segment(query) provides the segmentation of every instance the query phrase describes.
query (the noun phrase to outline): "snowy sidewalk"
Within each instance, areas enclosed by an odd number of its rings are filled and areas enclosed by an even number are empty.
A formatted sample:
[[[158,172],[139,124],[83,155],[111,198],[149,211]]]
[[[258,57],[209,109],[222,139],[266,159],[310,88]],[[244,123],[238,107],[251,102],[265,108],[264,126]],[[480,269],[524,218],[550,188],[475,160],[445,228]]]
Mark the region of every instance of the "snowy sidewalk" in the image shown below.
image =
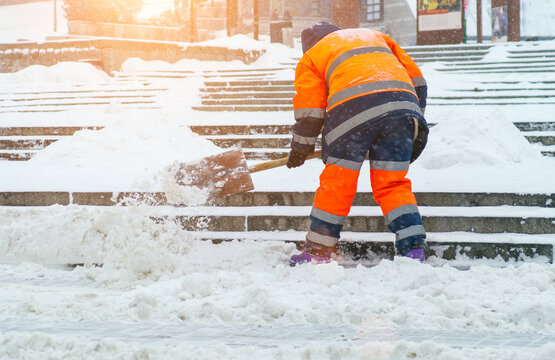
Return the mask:
[[[312,325],[308,324],[266,325],[227,323],[214,325],[197,324],[170,325],[153,322],[129,323],[82,321],[55,323],[33,320],[24,320],[19,319],[0,322],[0,332],[7,334],[46,334],[65,337],[87,339],[91,341],[111,340],[126,343],[145,344],[163,347],[181,344],[209,347],[258,347],[263,348],[287,345],[295,347],[305,346],[309,343],[321,344],[343,342],[351,342],[355,346],[360,346],[366,343],[396,343],[401,341],[415,343],[430,342],[455,348],[494,349],[512,349],[533,353],[543,346],[555,343],[555,333],[524,332],[520,333],[508,332],[480,332],[451,329],[424,329],[385,327],[378,324],[362,324],[356,327],[352,326]]]

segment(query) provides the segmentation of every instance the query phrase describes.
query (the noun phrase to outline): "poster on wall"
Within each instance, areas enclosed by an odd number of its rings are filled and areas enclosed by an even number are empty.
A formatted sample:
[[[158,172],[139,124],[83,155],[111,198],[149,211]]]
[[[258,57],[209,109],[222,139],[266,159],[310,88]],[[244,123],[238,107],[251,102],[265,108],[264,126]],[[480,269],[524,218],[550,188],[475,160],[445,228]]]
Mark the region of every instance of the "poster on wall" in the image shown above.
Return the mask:
[[[508,39],[508,19],[507,6],[496,7],[492,8],[491,12],[492,30],[492,42],[506,42]]]
[[[462,19],[462,0],[418,0],[418,19],[419,31],[457,30],[463,28]]]

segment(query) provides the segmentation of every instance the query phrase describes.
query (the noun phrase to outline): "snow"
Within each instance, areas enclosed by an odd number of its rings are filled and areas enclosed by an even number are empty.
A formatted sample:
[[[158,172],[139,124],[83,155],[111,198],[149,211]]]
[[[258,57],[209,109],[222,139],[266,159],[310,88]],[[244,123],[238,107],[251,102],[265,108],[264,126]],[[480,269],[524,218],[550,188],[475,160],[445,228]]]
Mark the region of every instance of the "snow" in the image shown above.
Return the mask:
[[[52,66],[48,67],[41,65],[32,65],[14,73],[0,73],[0,82],[3,84],[9,84],[25,86],[47,84],[74,84],[78,83],[99,84],[109,81],[111,78],[104,72],[93,67],[89,64],[85,63],[71,62],[60,62]]]
[[[99,358],[140,355],[164,359],[174,358],[181,351],[189,351],[197,358],[275,358],[281,356],[331,358],[363,359],[370,354],[383,354],[381,358],[404,358],[413,354],[426,359],[448,353],[455,359],[510,357],[522,359],[547,359],[554,353],[551,345],[530,349],[488,347],[475,349],[450,348],[440,342],[404,342],[401,332],[423,333],[436,329],[489,334],[518,334],[521,338],[530,333],[553,333],[555,320],[554,290],[552,284],[555,272],[553,266],[531,264],[502,268],[476,266],[465,272],[449,267],[432,267],[401,258],[372,267],[344,268],[335,264],[290,269],[285,263],[294,246],[271,242],[236,242],[217,245],[196,241],[174,227],[160,226],[154,230],[135,210],[122,217],[114,217],[112,213],[123,209],[113,209],[98,219],[85,212],[79,216],[81,228],[106,234],[104,267],[79,267],[71,271],[26,263],[0,266],[1,277],[9,278],[0,294],[0,319],[10,331],[3,332],[0,354],[8,358],[31,358],[62,353],[68,356]],[[247,338],[259,338],[225,347],[226,336],[240,330]],[[305,343],[285,333],[301,328],[312,332],[297,335],[311,340]],[[280,334],[283,341],[272,342],[270,335]],[[386,331],[393,334],[393,339],[377,335]],[[272,346],[256,346],[263,339]],[[74,225],[61,215],[62,224]],[[86,328],[97,329],[93,336]],[[59,236],[54,243],[68,236]],[[80,213],[85,209],[71,209]]]
[[[67,20],[65,19],[62,7],[62,1],[56,1],[57,7],[56,15],[57,23],[57,31],[54,31],[54,1],[46,1],[15,5],[0,6],[0,42],[5,43],[14,42],[20,40],[43,42],[46,36],[58,36],[67,34]]]
[[[507,119],[501,116],[497,118],[491,118],[486,121],[481,117],[475,117],[464,120],[454,118],[444,118],[432,131],[426,153],[418,164],[421,167],[429,169],[441,169],[459,165],[463,166],[480,164],[493,167],[507,167],[522,164],[539,164],[543,162],[543,156],[539,150],[531,146],[529,142],[523,137],[521,132]]]
[[[80,130],[75,136],[54,143],[28,162],[22,163],[3,162],[0,166],[7,170],[0,172],[0,178],[4,189],[13,191],[36,190],[103,191],[158,191],[163,188],[164,169],[177,161],[192,161],[221,151],[210,142],[192,133],[186,125],[213,124],[258,124],[262,116],[266,124],[293,124],[293,113],[228,113],[222,116],[191,110],[190,106],[199,102],[200,72],[231,69],[254,69],[268,67],[270,60],[274,63],[290,59],[293,50],[280,45],[271,44],[261,59],[250,66],[240,63],[205,62],[193,60],[181,60],[174,64],[158,61],[148,62],[135,58],[127,60],[122,67],[122,72],[130,74],[158,69],[168,71],[194,71],[190,76],[177,82],[168,81],[153,85],[170,89],[156,97],[163,110],[125,110],[118,102],[107,105],[103,113],[82,111],[77,119],[66,115],[53,115],[51,119],[42,114],[35,121],[31,115],[0,115],[0,122],[5,126],[25,123],[31,126],[71,122],[77,124],[110,125],[99,131]],[[548,121],[543,112],[555,107],[543,105],[544,111],[536,111],[532,105],[479,107],[469,106],[428,106],[427,121],[438,125],[431,129],[428,147],[409,172],[416,192],[447,191],[464,191],[550,193],[554,190],[551,179],[555,176],[554,158],[544,158],[537,147],[530,144],[511,123],[521,121]],[[29,78],[38,89],[62,87],[72,79],[91,87],[103,85],[108,89],[116,86],[116,82],[91,65],[66,62],[51,67],[33,66],[16,73],[1,75],[7,84],[21,90],[29,86]],[[280,168],[253,174],[256,189],[264,191],[289,191],[293,189],[312,191],[317,187],[318,178],[312,174],[319,173],[323,165],[319,160],[311,160],[303,167],[291,170]],[[430,97],[451,92],[453,81],[459,81],[458,87],[475,88],[477,79],[485,80],[490,75],[462,76],[442,73],[442,64],[427,64],[422,67],[430,87]],[[359,183],[359,191],[370,191],[368,169],[365,163]],[[499,46],[485,61],[504,58],[511,47]],[[275,79],[293,79],[293,69],[277,72]],[[44,173],[45,181],[38,184],[31,175],[37,171]],[[244,43],[244,37],[232,37],[227,42],[237,41],[237,47]],[[533,80],[529,77],[525,79],[513,78],[524,82]],[[474,176],[478,173],[485,173],[490,176]],[[277,184],[275,178],[283,179]]]
[[[372,267],[331,264],[288,268],[287,258],[296,251],[294,245],[283,241],[303,238],[301,233],[264,234],[268,239],[251,238],[215,245],[169,221],[153,222],[151,216],[208,214],[207,207],[150,207],[139,204],[135,206],[96,207],[90,206],[13,207],[0,209],[0,359],[86,358],[91,359],[151,358],[322,359],[511,359],[552,360],[555,355],[555,265],[542,263],[507,264],[501,267],[474,262],[467,272],[431,259],[424,265],[408,259],[385,260]],[[102,109],[54,114],[0,114],[0,125],[98,124],[107,127],[98,131],[83,130],[48,147],[28,162],[0,162],[1,191],[176,191],[168,186],[167,167],[177,162],[194,161],[222,150],[189,130],[191,124],[293,124],[293,113],[206,114],[190,109],[198,101],[202,70],[271,68],[299,54],[301,50],[266,44],[267,53],[253,65],[185,60],[172,64],[129,59],[123,66],[123,73],[157,70],[194,70],[186,79],[160,81],[152,86],[168,88],[156,94],[161,110],[128,110],[115,101]],[[429,146],[410,171],[414,191],[554,193],[555,159],[542,157],[511,124],[516,121],[548,121],[555,108],[548,105],[516,105],[508,106],[428,106],[427,120],[437,125],[431,129]],[[114,89],[122,85],[87,64],[62,63],[52,67],[32,67],[15,74],[2,74],[1,88],[10,90],[71,88],[73,83],[82,83],[79,88]],[[255,188],[261,191],[315,191],[322,162],[312,159],[294,171],[282,168],[254,174]],[[421,208],[426,215],[553,217],[553,208],[533,209],[509,206],[496,208]],[[442,74],[439,63],[422,66],[433,96],[451,92],[455,80],[470,88],[491,75],[483,74],[459,76]],[[209,209],[216,215],[289,214],[307,215],[309,207],[215,208]],[[552,235],[490,234],[505,242],[553,244]],[[476,234],[435,234],[430,239],[470,242],[483,240]],[[230,47],[256,49],[260,45],[240,36],[220,41]],[[196,189],[176,189],[179,202],[199,202]],[[352,215],[380,215],[377,207],[355,207]],[[368,164],[364,165],[358,190],[369,191]],[[276,79],[292,79],[292,69],[277,73]],[[69,268],[59,266],[77,259],[87,265]],[[491,57],[503,59],[508,48],[502,46]],[[371,234],[382,241],[392,241],[392,234]],[[358,241],[368,234],[344,234]]]

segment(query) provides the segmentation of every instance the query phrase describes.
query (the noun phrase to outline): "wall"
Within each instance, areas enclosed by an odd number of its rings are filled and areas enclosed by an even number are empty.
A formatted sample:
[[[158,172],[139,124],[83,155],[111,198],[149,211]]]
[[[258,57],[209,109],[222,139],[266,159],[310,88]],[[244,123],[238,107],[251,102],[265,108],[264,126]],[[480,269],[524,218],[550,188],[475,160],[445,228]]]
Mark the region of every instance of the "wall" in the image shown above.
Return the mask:
[[[101,50],[97,48],[93,42],[84,39],[84,41],[54,42],[37,43],[29,42],[24,42],[12,44],[0,44],[0,72],[4,73],[9,72],[15,72],[31,65],[37,65],[50,66],[62,61],[91,61],[92,63],[101,58]]]
[[[416,44],[416,19],[407,2],[408,1],[416,1],[414,0],[386,0],[384,2],[385,8],[384,13],[385,27],[384,31],[394,39],[399,45],[412,45]]]
[[[88,39],[84,40],[55,41],[40,43],[29,42],[10,44],[0,44],[0,72],[16,72],[27,66],[35,64],[49,66],[61,61],[87,61],[100,67],[109,74],[113,71],[118,71],[125,60],[132,57],[138,57],[144,60],[161,60],[173,63],[181,59],[196,59],[201,60],[224,61],[240,60],[247,64],[254,62],[264,51],[258,50],[228,49],[224,47],[193,45],[184,46],[180,43],[119,39]]]

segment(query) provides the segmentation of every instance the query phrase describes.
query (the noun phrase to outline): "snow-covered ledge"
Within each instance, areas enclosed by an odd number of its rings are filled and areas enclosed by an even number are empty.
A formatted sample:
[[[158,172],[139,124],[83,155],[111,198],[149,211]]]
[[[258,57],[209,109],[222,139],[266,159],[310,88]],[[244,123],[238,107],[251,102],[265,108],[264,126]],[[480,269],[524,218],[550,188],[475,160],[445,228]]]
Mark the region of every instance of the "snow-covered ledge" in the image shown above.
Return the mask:
[[[224,39],[216,39],[204,42],[192,43],[169,41],[141,40],[120,38],[94,37],[96,38],[56,40],[41,43],[31,42],[22,42],[6,44],[0,44],[0,72],[15,72],[31,65],[41,65],[50,66],[61,61],[93,61],[109,74],[113,71],[118,71],[125,60],[132,57],[137,57],[146,61],[161,60],[172,63],[176,62],[182,59],[193,59],[213,61],[226,61],[239,60],[247,64],[254,62],[266,51],[263,45],[251,39],[251,46],[235,47],[230,47]]]

